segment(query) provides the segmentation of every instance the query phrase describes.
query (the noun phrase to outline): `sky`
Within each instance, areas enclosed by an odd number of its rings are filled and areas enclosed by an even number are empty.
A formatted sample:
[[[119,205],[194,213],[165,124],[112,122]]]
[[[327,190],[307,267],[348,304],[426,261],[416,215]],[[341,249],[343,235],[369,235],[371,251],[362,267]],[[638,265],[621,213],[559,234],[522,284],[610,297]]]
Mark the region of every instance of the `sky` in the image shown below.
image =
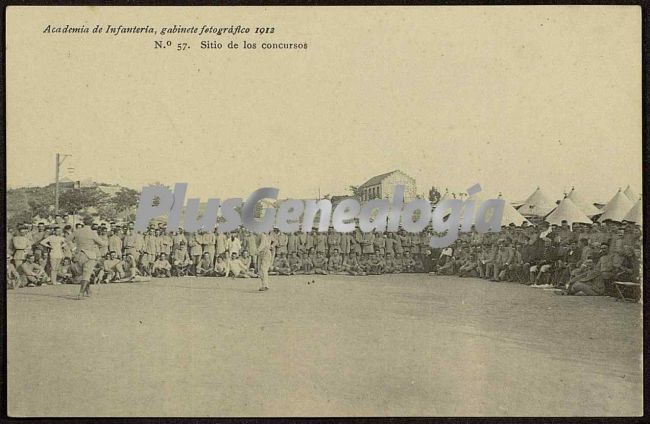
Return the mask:
[[[264,185],[280,188],[280,197],[313,198],[320,194],[346,194],[348,185],[359,185],[374,175],[399,169],[414,177],[422,194],[431,186],[460,192],[478,182],[489,196],[501,192],[509,200],[523,200],[539,185],[555,199],[574,186],[595,203],[609,200],[619,187],[641,191],[641,15],[639,7],[523,7],[237,8],[9,8],[7,16],[7,184],[10,188],[53,183],[55,153],[71,154],[62,168],[62,177],[122,184],[136,189],[153,182],[188,182],[190,197],[245,197]],[[221,25],[273,26],[274,34],[226,36],[91,35],[42,34],[43,27],[50,25]],[[228,42],[257,42],[258,50],[200,50],[200,40]],[[261,42],[307,42],[307,50],[260,50]],[[182,52],[152,48],[154,40],[187,41],[192,49]]]

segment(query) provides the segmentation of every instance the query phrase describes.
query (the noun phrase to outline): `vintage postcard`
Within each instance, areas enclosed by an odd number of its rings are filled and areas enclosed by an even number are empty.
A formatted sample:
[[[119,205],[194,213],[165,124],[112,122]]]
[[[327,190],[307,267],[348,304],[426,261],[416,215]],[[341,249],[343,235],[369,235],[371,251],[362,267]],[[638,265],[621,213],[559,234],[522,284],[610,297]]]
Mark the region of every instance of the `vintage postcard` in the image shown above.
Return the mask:
[[[642,224],[642,103],[641,8],[634,6],[148,7],[12,6],[6,9],[6,190],[7,412],[10,417],[615,416],[643,416]]]

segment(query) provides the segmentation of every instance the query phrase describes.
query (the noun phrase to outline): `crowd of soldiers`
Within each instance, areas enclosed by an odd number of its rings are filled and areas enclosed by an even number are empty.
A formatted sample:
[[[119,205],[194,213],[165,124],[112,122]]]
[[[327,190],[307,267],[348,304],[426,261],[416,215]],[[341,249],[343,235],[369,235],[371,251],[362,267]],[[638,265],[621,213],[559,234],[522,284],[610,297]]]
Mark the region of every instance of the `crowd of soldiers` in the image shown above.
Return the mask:
[[[565,294],[594,295],[608,294],[612,281],[639,281],[642,233],[640,227],[633,224],[612,222],[590,225],[562,223],[559,227],[541,221],[536,225],[502,227],[500,232],[480,234],[474,230],[464,233],[449,247],[442,249],[430,249],[429,241],[434,232],[429,228],[420,233],[407,233],[402,229],[394,233],[362,232],[358,229],[351,233],[339,233],[330,228],[328,232],[295,233],[285,234],[276,229],[271,233],[272,257],[269,275],[323,274],[372,275],[407,273],[420,273],[482,278],[492,281],[508,281],[531,285],[548,285],[560,288]],[[152,225],[144,232],[135,231],[133,222],[123,223],[89,224],[101,241],[95,246],[97,261],[91,278],[93,283],[137,281],[143,279],[188,276],[254,278],[258,276],[259,267],[257,251],[259,236],[242,227],[235,232],[222,234],[217,231],[186,233],[182,230],[167,233],[163,223]],[[76,264],[75,231],[85,224],[66,225],[58,218],[53,224],[22,225],[8,234],[8,288],[78,282],[82,271]]]

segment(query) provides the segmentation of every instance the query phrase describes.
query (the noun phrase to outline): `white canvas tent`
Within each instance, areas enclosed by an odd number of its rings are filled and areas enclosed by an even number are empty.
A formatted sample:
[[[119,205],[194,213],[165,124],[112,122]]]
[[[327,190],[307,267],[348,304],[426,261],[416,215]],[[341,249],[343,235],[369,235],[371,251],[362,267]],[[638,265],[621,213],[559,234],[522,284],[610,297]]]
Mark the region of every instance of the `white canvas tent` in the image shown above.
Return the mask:
[[[593,216],[602,213],[602,211],[596,207],[591,203],[584,198],[580,193],[575,190],[574,186],[567,197],[586,215],[589,216]]]
[[[538,186],[536,190],[530,195],[518,209],[519,213],[524,216],[537,216],[541,217],[546,215],[556,207],[556,203]]]
[[[516,226],[521,226],[525,222],[529,224],[531,223],[516,209],[513,206],[509,201],[504,199],[505,203],[502,220],[502,225],[509,226],[507,225],[513,224]],[[503,199],[501,192],[497,198]]]
[[[631,222],[642,226],[642,200],[640,197],[623,219],[623,221]]]
[[[591,220],[567,195],[552,212],[545,217],[545,221],[551,224],[560,225],[564,219],[571,225],[575,223],[581,223],[592,224]]]
[[[628,198],[631,202],[635,202],[639,199],[639,195],[632,189],[630,185],[628,185],[624,191],[624,193]]]
[[[507,200],[503,199],[501,193],[497,198],[505,200],[504,208],[501,223],[502,226],[506,226],[513,224],[516,226],[521,226],[524,222],[531,223],[527,219],[518,212]],[[482,192],[479,192],[469,197],[466,201],[475,201],[474,214],[472,218],[472,222],[475,223],[476,214],[485,200],[492,199],[496,197],[487,195]],[[464,223],[464,207],[461,213],[461,218]],[[485,218],[489,219],[489,216]]]
[[[621,222],[634,205],[627,197],[620,188],[617,192],[606,205],[601,216],[597,219],[600,223],[608,220]]]

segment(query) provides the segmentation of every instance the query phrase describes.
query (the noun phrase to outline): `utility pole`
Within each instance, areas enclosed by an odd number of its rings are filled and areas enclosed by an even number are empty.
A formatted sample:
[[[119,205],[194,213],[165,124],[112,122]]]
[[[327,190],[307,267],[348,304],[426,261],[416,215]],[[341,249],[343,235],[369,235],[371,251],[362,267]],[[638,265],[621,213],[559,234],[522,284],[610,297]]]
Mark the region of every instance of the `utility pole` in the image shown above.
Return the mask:
[[[56,155],[55,184],[55,215],[58,215],[59,209],[59,187],[60,167],[63,163],[67,157],[72,155],[62,155],[58,153]]]

